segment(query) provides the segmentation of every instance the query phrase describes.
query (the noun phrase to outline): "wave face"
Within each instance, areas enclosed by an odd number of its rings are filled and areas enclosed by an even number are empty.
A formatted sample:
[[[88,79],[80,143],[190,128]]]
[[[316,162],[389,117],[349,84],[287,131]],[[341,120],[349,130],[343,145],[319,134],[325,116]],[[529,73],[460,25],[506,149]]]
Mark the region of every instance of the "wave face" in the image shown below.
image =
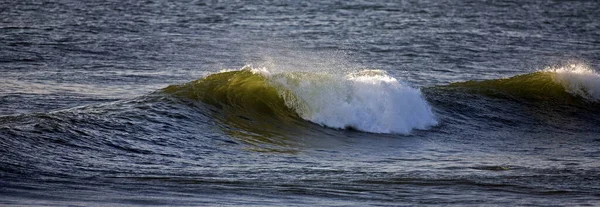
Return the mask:
[[[514,76],[509,78],[480,81],[469,81],[449,84],[449,87],[456,87],[472,89],[487,95],[496,96],[507,96],[513,98],[528,100],[569,102],[569,103],[585,101],[588,102],[597,102],[600,98],[600,75],[585,64],[570,64],[564,66],[550,67],[532,73]]]
[[[240,70],[216,73],[201,79],[181,85],[173,85],[163,89],[164,92],[210,104],[219,108],[223,108],[238,114],[244,114],[248,119],[255,120],[274,118],[285,123],[294,121],[300,118],[324,126],[340,129],[349,128],[372,133],[393,133],[408,134],[414,129],[424,129],[437,124],[437,120],[430,107],[423,97],[419,89],[412,88],[379,70],[365,70],[345,75],[337,75],[325,73],[292,72],[272,73],[264,68],[256,69],[247,66]]]

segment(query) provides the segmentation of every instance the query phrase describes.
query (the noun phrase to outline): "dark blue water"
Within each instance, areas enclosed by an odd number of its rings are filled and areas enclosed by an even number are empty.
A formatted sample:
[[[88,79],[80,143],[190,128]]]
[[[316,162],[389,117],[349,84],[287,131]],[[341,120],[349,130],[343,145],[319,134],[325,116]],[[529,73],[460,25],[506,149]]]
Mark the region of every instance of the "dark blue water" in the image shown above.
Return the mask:
[[[600,2],[596,1],[233,1],[5,1],[0,2],[0,206],[161,206],[402,206],[425,205],[464,206],[472,205],[529,206],[600,206],[600,74]],[[212,82],[211,75],[239,70],[248,64],[257,77],[265,77],[266,89],[254,80],[235,85],[234,77]],[[273,89],[290,91],[300,104],[297,109],[261,92]],[[270,108],[284,106],[297,114],[282,117]],[[207,85],[232,89],[212,97]],[[188,83],[174,92],[163,88]]]

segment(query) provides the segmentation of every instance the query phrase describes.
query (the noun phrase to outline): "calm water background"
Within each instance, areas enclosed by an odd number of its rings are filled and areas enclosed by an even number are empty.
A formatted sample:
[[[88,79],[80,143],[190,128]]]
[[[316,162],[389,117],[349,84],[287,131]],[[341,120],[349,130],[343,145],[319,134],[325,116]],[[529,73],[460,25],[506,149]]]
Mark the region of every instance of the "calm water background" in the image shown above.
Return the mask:
[[[434,88],[454,82],[494,79],[529,73],[551,65],[577,62],[598,71],[600,67],[600,1],[194,1],[4,1],[0,6],[0,205],[72,205],[79,206],[152,205],[336,206],[399,205],[534,205],[545,206],[600,205],[600,123],[597,103],[574,107],[530,104]],[[368,133],[315,126],[303,134],[292,133],[275,139],[260,133],[252,138],[239,135],[236,128],[216,120],[209,107],[154,92],[169,85],[185,83],[225,69],[238,69],[248,64],[284,71],[318,71],[335,72],[365,68],[384,70],[394,77],[422,90],[441,123],[427,130],[415,130],[410,135]]]

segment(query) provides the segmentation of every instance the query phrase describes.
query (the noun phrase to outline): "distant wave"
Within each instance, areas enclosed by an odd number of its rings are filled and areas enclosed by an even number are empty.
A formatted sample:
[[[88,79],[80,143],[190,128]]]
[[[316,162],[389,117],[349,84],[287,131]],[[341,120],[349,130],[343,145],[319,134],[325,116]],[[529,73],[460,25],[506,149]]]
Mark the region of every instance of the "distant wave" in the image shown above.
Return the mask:
[[[492,96],[506,96],[528,100],[550,100],[568,102],[577,102],[581,101],[592,102],[596,102],[600,100],[600,75],[585,64],[578,63],[552,67],[548,67],[542,70],[527,74],[519,75],[507,78],[479,81],[471,81],[452,83],[446,87],[455,87],[466,88]]]
[[[344,75],[337,75],[325,73],[292,72],[272,73],[265,68],[253,68],[246,66],[240,70],[220,72],[195,81],[180,85],[171,85],[162,91],[177,96],[201,101],[208,104],[243,114],[249,119],[256,120],[274,118],[281,120],[281,125],[299,118],[324,126],[341,129],[350,128],[362,131],[376,133],[396,133],[405,134],[409,133],[414,129],[424,129],[437,124],[437,120],[429,105],[423,97],[419,89],[412,88],[379,70],[365,70]]]

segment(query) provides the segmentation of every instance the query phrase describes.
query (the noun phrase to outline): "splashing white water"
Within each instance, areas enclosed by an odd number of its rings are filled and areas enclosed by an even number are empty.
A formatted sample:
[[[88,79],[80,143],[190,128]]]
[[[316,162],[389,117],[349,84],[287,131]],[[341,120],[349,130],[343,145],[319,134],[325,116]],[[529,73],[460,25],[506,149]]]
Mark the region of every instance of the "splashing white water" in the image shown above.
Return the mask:
[[[430,107],[423,97],[420,91],[405,84],[388,75],[384,71],[376,70],[365,70],[343,76],[338,76],[326,73],[288,73],[272,74],[264,68],[251,70],[266,77],[277,87],[284,89],[280,91],[280,96],[284,98],[287,106],[294,109],[304,119],[325,126],[335,128],[352,128],[362,131],[376,133],[395,133],[408,134],[414,129],[424,129],[437,124],[437,120]]]
[[[589,100],[594,101],[600,101],[600,74],[599,74],[587,65],[580,63],[574,63],[566,65],[563,66],[546,68],[544,71],[551,72],[555,73],[554,81],[564,86],[567,91],[572,94],[581,96]]]

